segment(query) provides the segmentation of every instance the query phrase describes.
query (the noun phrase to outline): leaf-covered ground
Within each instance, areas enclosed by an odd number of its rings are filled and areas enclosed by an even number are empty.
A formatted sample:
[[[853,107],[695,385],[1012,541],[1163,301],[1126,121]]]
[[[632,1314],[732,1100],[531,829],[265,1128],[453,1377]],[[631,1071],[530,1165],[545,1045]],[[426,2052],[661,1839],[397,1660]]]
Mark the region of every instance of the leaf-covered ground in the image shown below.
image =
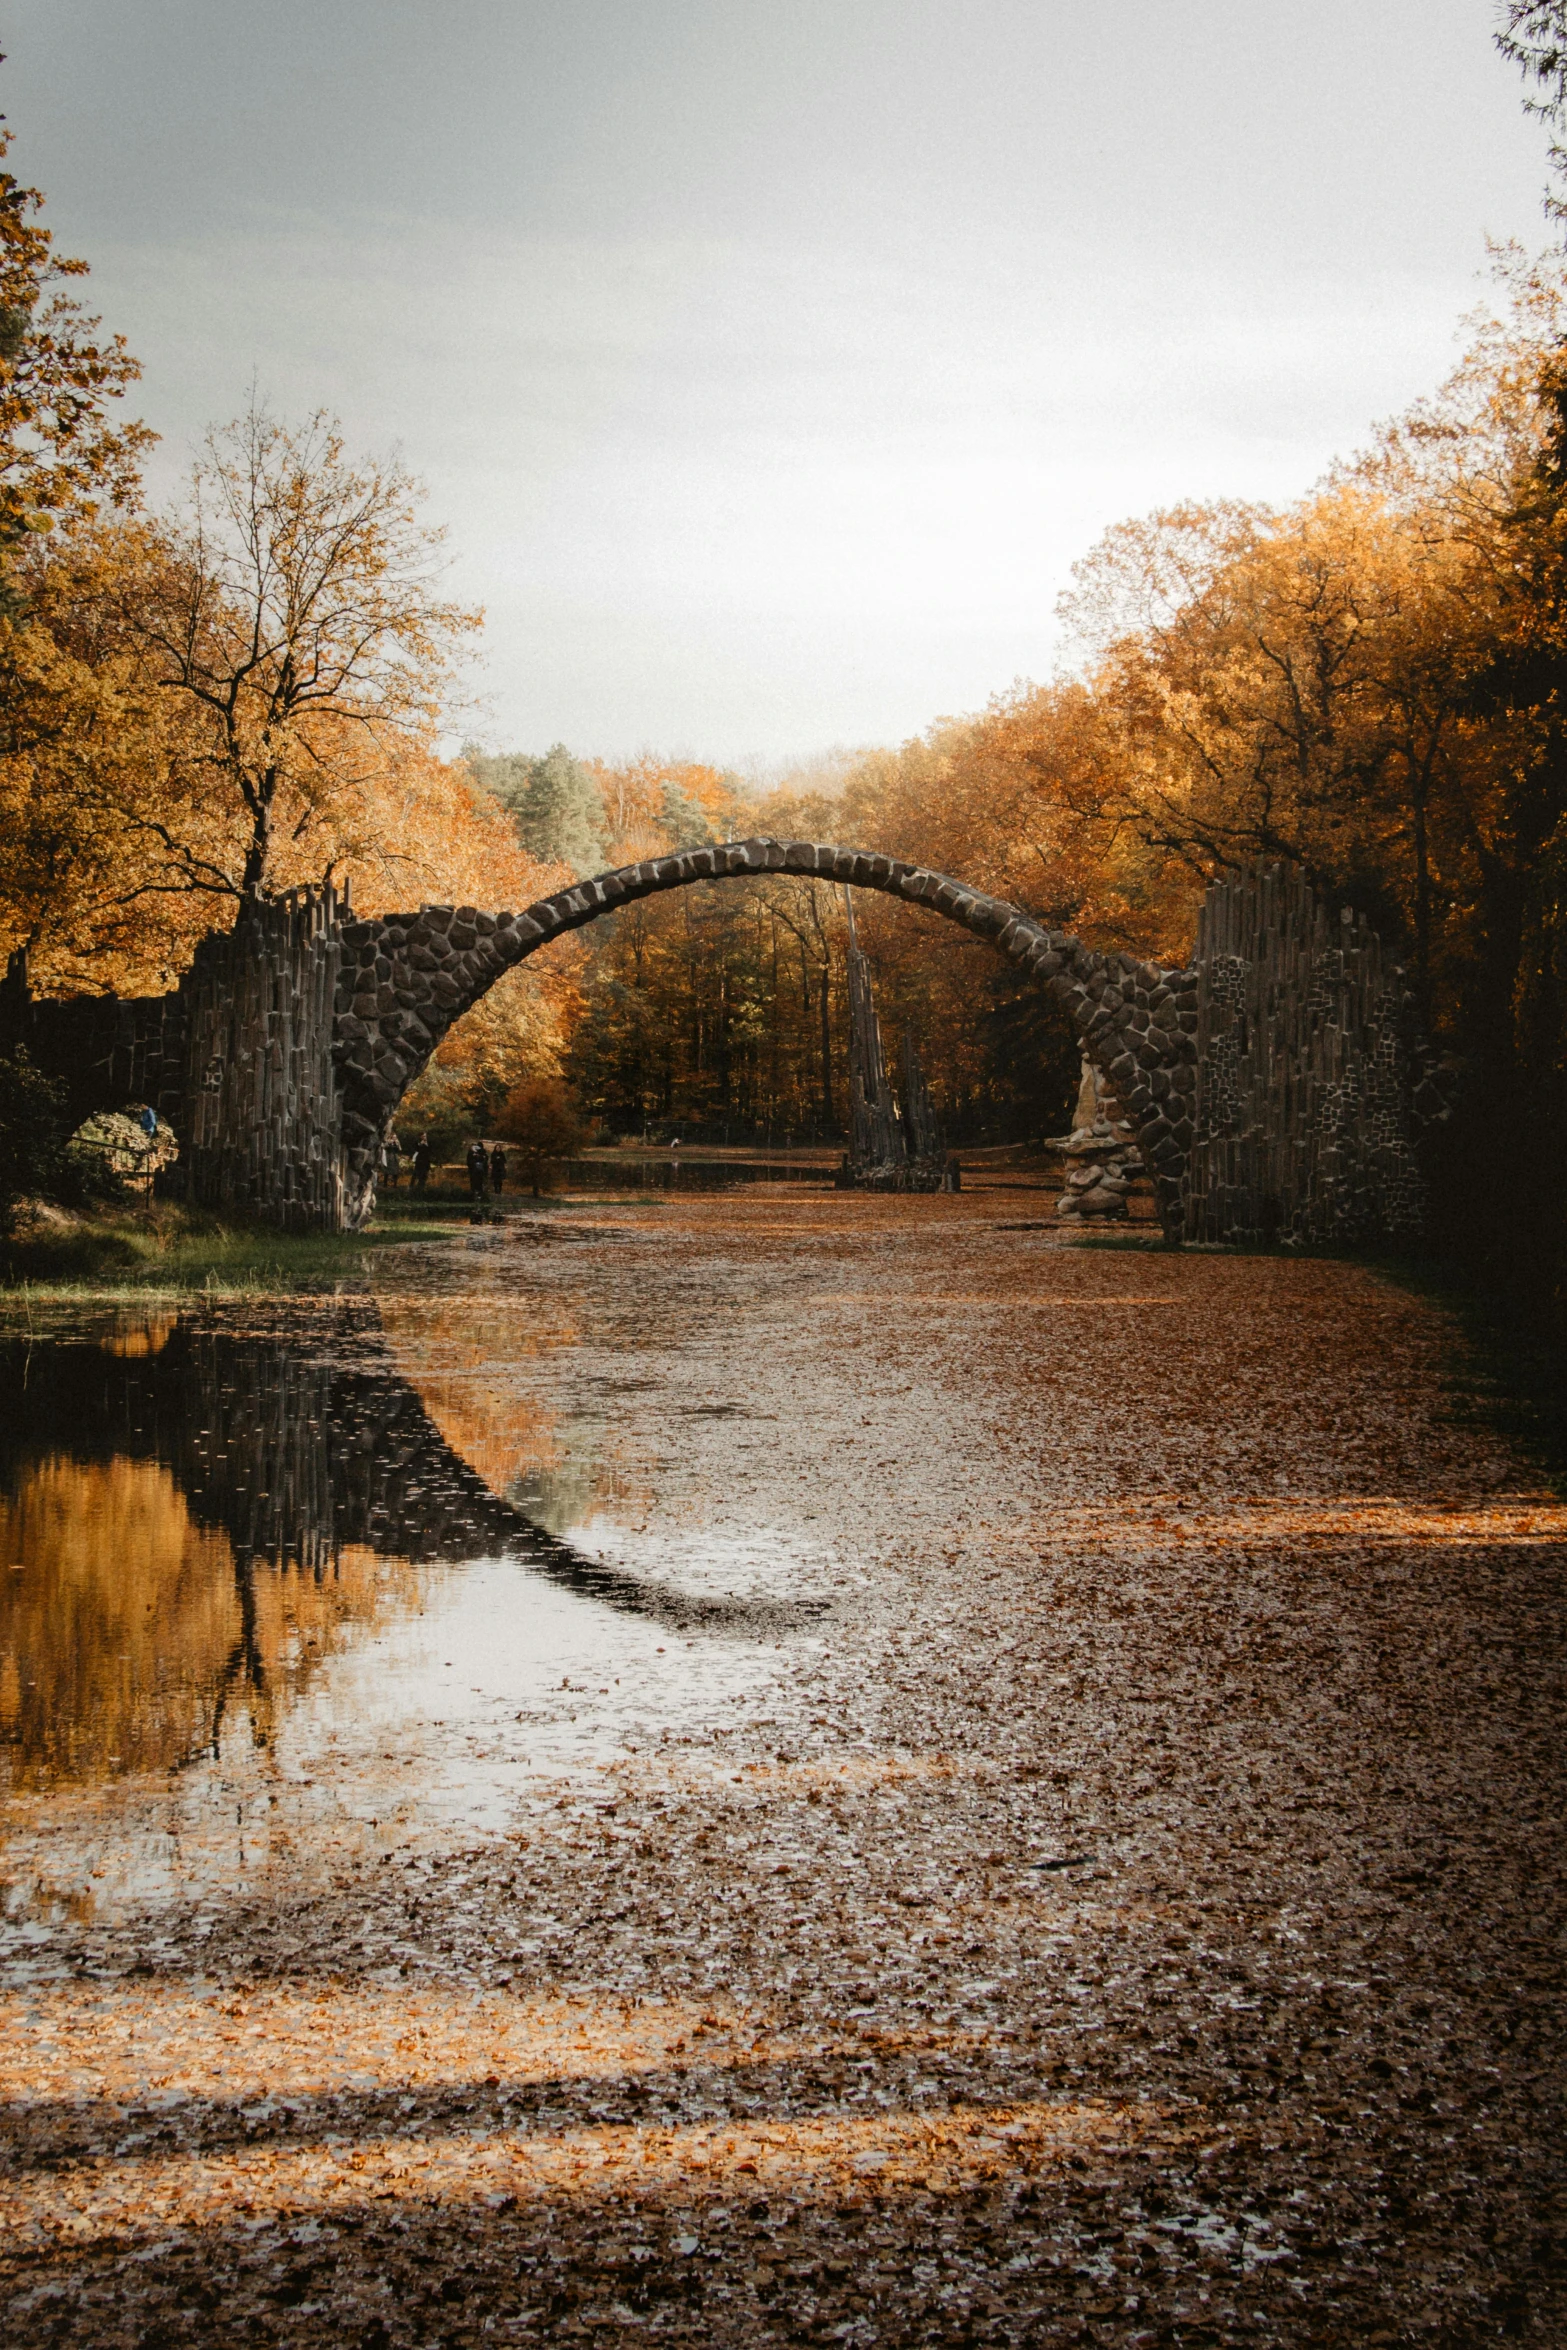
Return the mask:
[[[225,1896],[103,1916],[81,1895],[8,1948],[0,2036],[5,2105],[0,2333],[19,2344],[634,2342],[1438,2344],[1567,2340],[1562,2143],[1562,1593],[1567,1517],[1498,1441],[1452,1414],[1433,1312],[1354,1266],[1066,1246],[982,1194],[920,1202],[768,1194],[566,1215],[448,1256],[398,1254],[384,1298],[387,1326],[455,1441],[503,1455],[506,1400],[613,1437],[608,1514],[668,1542],[777,1546],[808,1613],[704,1717],[638,1730],[636,1690],[603,1691],[608,1758],[531,1776],[505,1833],[282,1857]]]

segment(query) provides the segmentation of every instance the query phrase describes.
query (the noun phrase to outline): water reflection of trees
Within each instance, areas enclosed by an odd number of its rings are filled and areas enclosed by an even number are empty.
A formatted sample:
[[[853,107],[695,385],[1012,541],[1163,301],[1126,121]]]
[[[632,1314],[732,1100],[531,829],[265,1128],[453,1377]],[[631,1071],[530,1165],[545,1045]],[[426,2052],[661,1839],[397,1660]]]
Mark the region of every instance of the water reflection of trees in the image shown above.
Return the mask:
[[[279,1702],[303,1689],[346,1627],[417,1599],[418,1570],[363,1550],[344,1550],[327,1566],[270,1572],[264,1562],[240,1562],[226,1532],[198,1523],[170,1468],[154,1460],[74,1459],[57,1452],[22,1469],[0,1504],[0,1540],[9,1566],[0,1595],[0,1744],[9,1752],[13,1785],[32,1785],[172,1768],[215,1745],[230,1706],[242,1702],[254,1738],[269,1743]]]
[[[228,1541],[194,1524],[169,1470],[154,1463],[122,1459],[85,1463],[56,1456],[27,1467],[0,1507],[0,1535],[8,1569],[0,1596],[0,1732],[23,1782],[165,1767],[192,1752],[210,1735],[214,1692],[224,1684],[241,1626]]]
[[[441,1433],[414,1387],[397,1371],[374,1307],[361,1299],[255,1311],[212,1309],[88,1337],[0,1341],[0,1544],[0,1735],[23,1779],[174,1766],[214,1743],[227,1709],[243,1700],[256,1735],[268,1738],[279,1700],[303,1686],[345,1627],[416,1599],[424,1565],[501,1556],[602,1603],[676,1629],[772,1633],[799,1612],[776,1603],[699,1599],[587,1558],[497,1493]]]

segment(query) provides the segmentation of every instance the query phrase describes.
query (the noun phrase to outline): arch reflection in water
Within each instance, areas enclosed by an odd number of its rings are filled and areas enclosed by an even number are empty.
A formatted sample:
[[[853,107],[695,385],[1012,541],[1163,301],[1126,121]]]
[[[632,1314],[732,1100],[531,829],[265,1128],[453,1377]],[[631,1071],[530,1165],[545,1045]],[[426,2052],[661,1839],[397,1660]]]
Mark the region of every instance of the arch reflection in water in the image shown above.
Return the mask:
[[[345,1629],[419,1604],[423,1567],[500,1558],[609,1608],[688,1636],[712,1630],[768,1638],[816,1611],[775,1601],[703,1598],[589,1558],[496,1493],[443,1438],[412,1384],[395,1369],[374,1305],[359,1300],[229,1313],[214,1309],[112,1332],[0,1342],[0,1564],[0,1729],[15,1786],[174,1767],[216,1747],[227,1709],[240,1697],[255,1740],[270,1740],[279,1703],[304,1690]]]

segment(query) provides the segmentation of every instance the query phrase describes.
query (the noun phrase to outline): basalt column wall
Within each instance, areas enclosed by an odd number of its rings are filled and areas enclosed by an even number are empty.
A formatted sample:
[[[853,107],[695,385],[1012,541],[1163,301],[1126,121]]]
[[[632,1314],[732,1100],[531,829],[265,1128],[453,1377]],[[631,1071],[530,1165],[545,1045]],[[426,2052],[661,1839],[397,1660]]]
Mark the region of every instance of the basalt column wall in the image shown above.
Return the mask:
[[[63,1088],[67,1122],[74,1127],[93,1114],[134,1104],[150,1104],[169,1125],[177,1128],[184,1106],[186,1051],[186,1004],[179,991],[158,997],[125,999],[105,995],[58,999],[31,996],[26,952],[14,953],[0,988],[0,1052],[22,1051]]]
[[[1404,1245],[1419,1240],[1427,1212],[1419,1146],[1425,1129],[1450,1114],[1444,1074],[1419,1033],[1416,1002],[1404,974],[1363,919],[1324,908],[1298,869],[1258,864],[1219,880],[1205,894],[1197,936],[1196,1107],[1185,1181],[1184,1236],[1191,1241],[1326,1247]]]
[[[244,910],[234,929],[205,939],[180,989],[185,1023],[184,1099],[175,1123],[185,1197],[193,1204],[238,1210],[295,1229],[340,1230],[345,1222],[345,1160],[339,1087],[333,1049],[335,999],[341,954],[338,900],[331,888],[297,892]]]

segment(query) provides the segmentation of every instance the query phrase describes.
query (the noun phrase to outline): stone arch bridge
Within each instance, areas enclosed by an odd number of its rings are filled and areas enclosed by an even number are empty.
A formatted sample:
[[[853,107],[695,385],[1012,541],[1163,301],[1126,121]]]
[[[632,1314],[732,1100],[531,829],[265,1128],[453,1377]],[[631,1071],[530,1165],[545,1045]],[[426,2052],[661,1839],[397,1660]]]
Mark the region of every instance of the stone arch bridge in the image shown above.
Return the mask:
[[[302,1226],[357,1229],[372,1213],[380,1155],[402,1097],[449,1030],[504,973],[561,935],[662,890],[781,873],[895,896],[988,940],[1053,994],[1124,1106],[1153,1180],[1167,1238],[1322,1242],[1410,1237],[1421,1221],[1418,1133],[1448,1108],[1402,975],[1364,923],[1329,916],[1290,868],[1254,866],[1210,888],[1191,966],[1169,969],[1124,953],[1102,953],[957,879],[883,855],[809,842],[755,839],[675,852],[588,878],[515,913],[438,905],[361,920],[329,890],[301,892],[245,911],[234,930],[207,938],[177,991],[159,999],[34,1001],[18,958],[0,990],[0,1040],[64,1077],[79,1113],[150,1099],[179,1135],[190,1196]]]

